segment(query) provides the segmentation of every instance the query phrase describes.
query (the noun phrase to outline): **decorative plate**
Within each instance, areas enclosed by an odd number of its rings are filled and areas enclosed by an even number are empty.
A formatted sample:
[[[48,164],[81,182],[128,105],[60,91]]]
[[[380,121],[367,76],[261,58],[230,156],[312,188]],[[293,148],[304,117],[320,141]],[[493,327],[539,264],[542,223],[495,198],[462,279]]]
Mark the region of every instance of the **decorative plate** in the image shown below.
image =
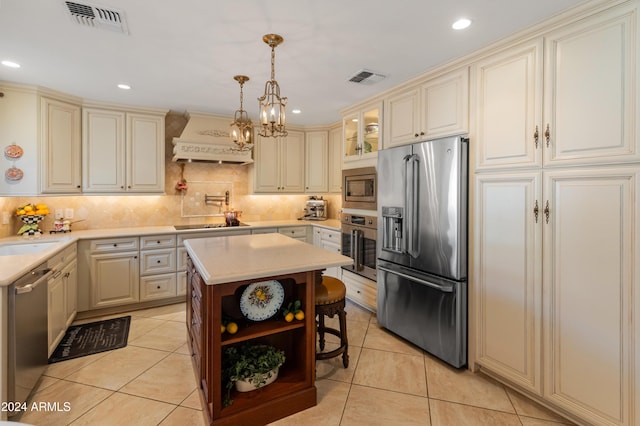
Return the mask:
[[[276,314],[282,305],[284,300],[284,290],[282,286],[278,281],[267,281],[252,283],[243,291],[240,301],[240,308],[243,315],[247,318],[254,321],[262,321],[270,318]]]
[[[24,175],[24,172],[20,169],[15,167],[11,167],[5,171],[5,176],[7,180],[12,181],[18,181],[22,179]]]
[[[5,146],[4,152],[7,158],[16,159],[20,158],[23,154],[23,150],[20,146],[13,144],[6,147]]]

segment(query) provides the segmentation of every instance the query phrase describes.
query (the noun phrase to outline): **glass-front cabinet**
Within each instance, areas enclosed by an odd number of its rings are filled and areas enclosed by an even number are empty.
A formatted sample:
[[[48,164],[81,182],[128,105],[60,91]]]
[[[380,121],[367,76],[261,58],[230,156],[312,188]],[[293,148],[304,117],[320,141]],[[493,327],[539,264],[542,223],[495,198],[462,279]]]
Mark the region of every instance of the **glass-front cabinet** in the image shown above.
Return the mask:
[[[364,160],[370,158],[376,158],[380,140],[381,130],[381,120],[382,102],[376,102],[359,109],[350,111],[343,116],[343,124],[344,158],[345,162]]]

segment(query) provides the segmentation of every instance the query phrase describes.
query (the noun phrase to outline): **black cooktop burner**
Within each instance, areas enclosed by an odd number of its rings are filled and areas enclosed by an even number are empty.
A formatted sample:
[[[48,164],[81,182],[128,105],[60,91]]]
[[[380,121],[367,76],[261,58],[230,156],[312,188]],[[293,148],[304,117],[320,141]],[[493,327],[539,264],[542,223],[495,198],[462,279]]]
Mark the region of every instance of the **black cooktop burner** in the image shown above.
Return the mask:
[[[173,225],[176,230],[203,229],[226,228],[241,226],[248,226],[247,224],[240,222],[236,225],[228,225],[225,223],[206,224],[184,225]]]

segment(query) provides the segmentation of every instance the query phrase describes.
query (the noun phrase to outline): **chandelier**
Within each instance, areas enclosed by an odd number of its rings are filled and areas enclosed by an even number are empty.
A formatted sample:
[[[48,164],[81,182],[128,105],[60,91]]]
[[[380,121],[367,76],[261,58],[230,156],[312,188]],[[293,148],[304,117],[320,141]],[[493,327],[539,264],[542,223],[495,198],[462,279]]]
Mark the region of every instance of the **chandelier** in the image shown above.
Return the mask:
[[[266,82],[264,95],[258,98],[260,105],[260,114],[261,130],[258,134],[263,137],[272,137],[287,136],[288,133],[285,126],[285,110],[287,101],[287,97],[281,97],[279,85],[275,78],[274,64],[275,60],[275,47],[282,43],[283,39],[280,35],[274,34],[268,34],[263,36],[263,41],[271,47],[271,79]]]
[[[249,77],[242,75],[237,75],[233,77],[240,85],[240,110],[235,111],[234,118],[230,125],[230,130],[229,134],[230,138],[237,146],[234,150],[241,151],[248,151],[253,148],[252,137],[253,128],[252,123],[248,116],[248,114],[243,108],[243,86],[245,82],[249,80]]]

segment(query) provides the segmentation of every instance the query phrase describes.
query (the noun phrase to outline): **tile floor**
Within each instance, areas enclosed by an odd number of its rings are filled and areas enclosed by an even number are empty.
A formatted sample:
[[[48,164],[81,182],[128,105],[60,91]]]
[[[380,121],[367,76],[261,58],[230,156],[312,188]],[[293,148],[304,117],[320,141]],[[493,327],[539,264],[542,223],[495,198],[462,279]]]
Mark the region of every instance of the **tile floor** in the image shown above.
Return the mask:
[[[318,405],[274,423],[272,425],[443,425],[520,425],[524,426],[572,424],[485,376],[453,369],[419,349],[379,327],[373,314],[349,302],[347,306],[350,349],[350,365],[348,369],[342,368],[341,357],[317,362]],[[21,422],[36,425],[205,425],[186,341],[185,303],[126,313],[132,315],[128,346],[124,348],[50,365],[30,402],[59,402],[59,411],[29,411],[20,417]],[[338,341],[332,336],[327,336],[327,350]]]

